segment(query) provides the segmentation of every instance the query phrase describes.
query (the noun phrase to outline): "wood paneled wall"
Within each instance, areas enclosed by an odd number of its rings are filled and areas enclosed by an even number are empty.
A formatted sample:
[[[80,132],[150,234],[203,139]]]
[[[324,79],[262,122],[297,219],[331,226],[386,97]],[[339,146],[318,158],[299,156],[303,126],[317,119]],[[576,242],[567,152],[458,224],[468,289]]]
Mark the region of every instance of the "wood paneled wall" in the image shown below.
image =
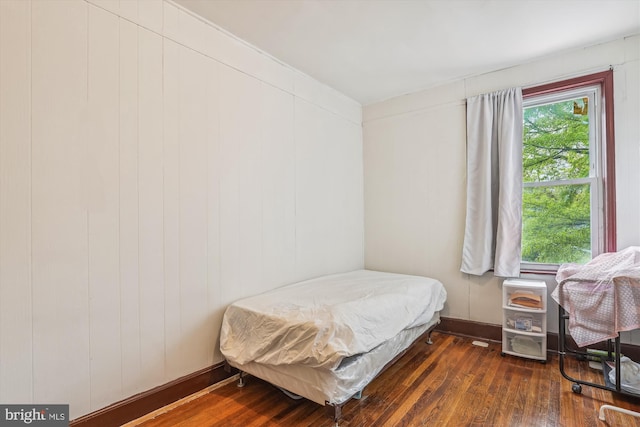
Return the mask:
[[[0,403],[70,403],[72,419],[221,361],[217,340],[223,311],[232,300],[315,275],[363,268],[363,199],[361,109],[357,103],[195,17],[171,3],[158,0],[0,0]]]

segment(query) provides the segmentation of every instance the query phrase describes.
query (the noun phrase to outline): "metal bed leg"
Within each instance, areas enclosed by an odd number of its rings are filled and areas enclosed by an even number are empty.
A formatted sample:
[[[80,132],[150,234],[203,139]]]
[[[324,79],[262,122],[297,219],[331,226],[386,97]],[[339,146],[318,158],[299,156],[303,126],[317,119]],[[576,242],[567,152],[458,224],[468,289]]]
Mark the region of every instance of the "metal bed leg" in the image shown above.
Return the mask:
[[[433,342],[431,338],[431,332],[428,333],[428,334],[426,343],[430,345],[434,344],[433,343]]]
[[[245,386],[246,383],[244,379],[244,373],[243,371],[239,371],[239,376],[238,380],[237,387],[241,388]]]
[[[325,406],[328,414],[333,419],[335,427],[339,427],[339,420],[341,419],[342,415],[342,404],[338,405],[334,404],[328,404],[328,401]]]

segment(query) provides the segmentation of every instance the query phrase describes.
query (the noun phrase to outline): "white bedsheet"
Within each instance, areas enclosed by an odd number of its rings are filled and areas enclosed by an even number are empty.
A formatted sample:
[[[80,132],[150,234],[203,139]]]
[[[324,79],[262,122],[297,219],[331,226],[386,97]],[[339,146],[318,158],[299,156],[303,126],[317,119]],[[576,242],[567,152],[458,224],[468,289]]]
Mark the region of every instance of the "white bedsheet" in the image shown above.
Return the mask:
[[[424,325],[405,330],[379,346],[368,352],[344,360],[342,364],[333,370],[314,368],[302,365],[268,365],[251,362],[245,365],[231,364],[241,370],[308,399],[322,405],[329,404],[342,404],[366,386],[380,373],[387,363],[407,348],[418,338],[431,327],[439,323],[439,315],[436,313],[431,321]]]
[[[279,288],[262,294],[237,301],[227,308],[223,320],[221,334],[221,351],[228,360],[237,364],[245,364],[252,362],[274,365],[293,364],[334,369],[339,365],[343,358],[367,352],[406,329],[427,323],[437,311],[442,310],[446,297],[446,291],[440,282],[432,278],[362,270],[327,276]]]

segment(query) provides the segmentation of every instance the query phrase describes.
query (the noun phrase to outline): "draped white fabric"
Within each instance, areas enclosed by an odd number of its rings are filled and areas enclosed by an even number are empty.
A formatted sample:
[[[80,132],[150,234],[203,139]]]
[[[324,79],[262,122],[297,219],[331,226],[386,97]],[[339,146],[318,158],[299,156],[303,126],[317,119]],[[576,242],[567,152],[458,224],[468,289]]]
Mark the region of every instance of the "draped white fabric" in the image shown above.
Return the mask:
[[[521,87],[467,98],[467,201],[466,224],[461,271],[468,274],[481,275],[493,268],[495,276],[510,277],[518,277],[520,273],[521,245],[522,179],[522,143],[523,125],[522,94]]]

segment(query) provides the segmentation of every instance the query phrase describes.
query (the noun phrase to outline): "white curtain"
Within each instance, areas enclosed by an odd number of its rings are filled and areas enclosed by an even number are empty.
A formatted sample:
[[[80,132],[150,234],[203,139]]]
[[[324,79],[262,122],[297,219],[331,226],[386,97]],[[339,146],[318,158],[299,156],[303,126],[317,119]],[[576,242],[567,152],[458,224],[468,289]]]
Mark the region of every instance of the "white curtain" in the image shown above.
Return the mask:
[[[521,87],[467,98],[467,200],[466,223],[461,271],[468,274],[481,275],[493,268],[495,276],[510,277],[518,277],[520,273],[521,245],[522,180],[522,139],[523,127],[522,94]]]

